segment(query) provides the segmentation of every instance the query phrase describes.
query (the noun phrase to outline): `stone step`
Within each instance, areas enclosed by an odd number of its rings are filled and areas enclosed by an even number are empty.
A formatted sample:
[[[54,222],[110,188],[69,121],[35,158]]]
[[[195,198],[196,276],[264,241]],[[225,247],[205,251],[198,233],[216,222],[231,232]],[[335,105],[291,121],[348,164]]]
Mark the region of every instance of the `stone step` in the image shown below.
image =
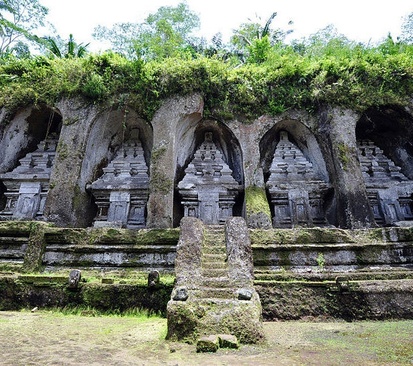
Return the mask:
[[[204,245],[202,249],[202,253],[209,254],[225,254],[226,256],[226,248],[225,246],[217,245],[210,245],[206,246]]]
[[[233,299],[217,298],[210,297],[208,298],[196,299],[196,302],[201,305],[212,305],[216,312],[218,312],[221,310],[225,311],[230,307],[236,307],[240,305],[240,303],[238,299],[232,298]]]
[[[276,272],[255,270],[254,275],[255,281],[279,281],[277,282],[286,281],[313,281],[311,282],[335,281],[337,277],[341,277],[350,281],[369,280],[375,280],[379,281],[382,280],[405,279],[413,279],[413,270],[393,268],[395,269],[379,269],[374,271],[358,270],[346,272],[328,272],[328,271],[300,273],[286,272],[282,273]]]
[[[201,286],[211,287],[220,288],[227,288],[232,286],[230,282],[228,277],[224,276],[220,276],[222,277],[209,277],[203,278],[201,282]]]
[[[216,269],[222,269],[227,270],[228,267],[226,262],[220,261],[208,261],[206,262],[202,261],[201,264],[201,266],[203,270]]]
[[[202,261],[220,261],[225,262],[226,258],[226,254],[224,253],[203,253],[202,256]]]
[[[204,232],[204,236],[218,236],[225,237],[225,233],[224,230],[209,230]]]
[[[211,268],[205,269],[203,268],[201,272],[202,276],[206,278],[212,278],[225,276],[229,273],[228,272],[227,268]]]
[[[226,247],[224,238],[214,237],[212,238],[206,238],[204,241],[204,246],[217,246],[217,245]]]
[[[220,288],[210,287],[200,286],[200,288],[199,289],[194,291],[194,296],[197,298],[211,298],[230,299],[234,299],[237,297],[233,288]]]
[[[19,237],[17,236],[0,236],[0,245],[3,244],[14,244],[19,245],[24,244],[28,242],[28,237],[26,236]]]

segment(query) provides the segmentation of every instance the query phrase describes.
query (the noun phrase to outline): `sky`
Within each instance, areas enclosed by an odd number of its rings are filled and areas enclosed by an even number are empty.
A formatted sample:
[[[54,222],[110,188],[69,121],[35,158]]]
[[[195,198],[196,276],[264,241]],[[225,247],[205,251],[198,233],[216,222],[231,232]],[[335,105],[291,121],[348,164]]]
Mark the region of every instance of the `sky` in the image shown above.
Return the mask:
[[[373,43],[381,41],[390,33],[395,40],[399,34],[403,17],[413,12],[413,0],[393,0],[389,1],[375,0],[187,0],[188,7],[200,17],[201,28],[198,34],[210,40],[215,33],[222,32],[224,41],[228,41],[233,29],[250,19],[255,20],[260,16],[263,25],[275,10],[277,15],[272,24],[274,28],[293,29],[293,33],[289,35],[289,39],[298,39],[311,35],[330,24],[334,25],[340,33],[355,41],[366,43]],[[102,0],[40,0],[41,4],[49,8],[48,20],[54,25],[59,35],[66,40],[71,32],[76,42],[85,44],[90,42],[89,50],[97,52],[106,47],[93,39],[92,34],[94,28],[99,25],[109,26],[121,22],[132,22],[141,23],[150,13],[154,13],[162,6],[175,6],[183,0],[118,0],[114,1]],[[291,27],[287,24],[290,20],[294,23]]]

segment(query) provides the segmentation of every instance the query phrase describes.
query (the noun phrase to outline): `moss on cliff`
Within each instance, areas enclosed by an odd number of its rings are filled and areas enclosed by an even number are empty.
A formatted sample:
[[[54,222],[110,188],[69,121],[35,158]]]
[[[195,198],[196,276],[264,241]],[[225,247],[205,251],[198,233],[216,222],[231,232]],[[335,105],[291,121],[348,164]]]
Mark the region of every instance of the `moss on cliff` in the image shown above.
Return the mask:
[[[245,189],[245,196],[246,208],[247,216],[250,216],[254,214],[261,213],[265,214],[271,221],[271,214],[265,190],[265,188],[254,186],[250,186]]]

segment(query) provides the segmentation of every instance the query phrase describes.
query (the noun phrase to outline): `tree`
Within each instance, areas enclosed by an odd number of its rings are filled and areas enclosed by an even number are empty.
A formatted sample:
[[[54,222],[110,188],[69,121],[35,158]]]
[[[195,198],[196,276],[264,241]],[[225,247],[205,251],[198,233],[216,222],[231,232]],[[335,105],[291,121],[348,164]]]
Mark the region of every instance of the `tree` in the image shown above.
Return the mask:
[[[404,18],[401,28],[401,34],[398,40],[404,42],[404,43],[413,44],[413,13],[411,13],[405,17]]]
[[[191,36],[192,32],[199,27],[200,23],[199,17],[195,13],[191,11],[186,3],[180,3],[176,7],[166,6],[159,8],[157,12],[148,16],[143,23],[139,24],[133,23],[117,23],[111,28],[104,27],[100,26],[95,29],[93,35],[96,40],[110,40],[115,51],[120,52],[130,57],[137,57],[145,60],[160,59],[179,55],[187,49],[192,47],[192,44],[197,42],[196,38]]]
[[[13,50],[14,47],[19,44],[20,49],[23,41],[36,42],[37,44],[40,40],[34,33],[34,31],[44,26],[45,26],[45,19],[48,12],[47,8],[40,4],[38,0],[4,0],[0,2],[0,9],[3,13],[0,17],[0,55],[2,55]]]
[[[250,21],[251,22],[241,24],[238,30],[234,30],[233,35],[231,38],[231,43],[237,52],[245,57],[246,55],[248,62],[260,63],[265,61],[272,46],[283,41],[288,34],[292,32],[292,30],[285,31],[279,28],[273,30],[271,27],[273,21],[277,15],[277,12],[273,12],[263,26],[261,23],[261,19],[259,16],[256,22]],[[291,25],[292,21],[287,24]]]
[[[50,37],[44,37],[45,46],[50,53],[55,56],[59,58],[70,58],[83,57],[87,52],[87,48],[89,45],[89,43],[85,45],[81,44],[77,44],[74,39],[72,34],[70,34],[67,43],[65,43],[60,39],[54,39]]]

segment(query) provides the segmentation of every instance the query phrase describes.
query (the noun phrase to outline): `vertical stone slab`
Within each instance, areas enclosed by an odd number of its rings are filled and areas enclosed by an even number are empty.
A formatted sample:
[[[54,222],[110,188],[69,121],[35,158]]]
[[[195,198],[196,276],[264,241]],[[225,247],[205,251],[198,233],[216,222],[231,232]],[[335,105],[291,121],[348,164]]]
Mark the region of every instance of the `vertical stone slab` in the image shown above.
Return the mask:
[[[177,136],[190,125],[195,125],[202,117],[203,101],[200,95],[193,95],[186,97],[168,99],[155,114],[152,123],[154,136],[153,147],[151,157],[150,176],[149,191],[150,191],[147,208],[147,227],[152,228],[167,228],[173,226],[174,210],[174,199],[175,177],[177,165],[177,153],[187,148],[186,146],[182,146],[181,142],[177,140]]]
[[[180,237],[178,242],[175,263],[176,284],[175,288],[180,286],[184,286],[188,289],[193,289],[200,285],[201,273],[201,259],[202,247],[204,236],[203,232],[204,228],[202,221],[193,217],[184,217],[181,219],[180,230]]]
[[[41,186],[40,182],[23,182],[20,186],[19,192],[19,196],[17,200],[15,211],[13,216],[18,219],[33,219],[36,215],[39,210],[41,197],[40,195],[41,191]]]
[[[245,221],[242,217],[232,217],[227,219],[225,228],[227,252],[227,258],[229,269],[229,276],[231,281],[239,287],[243,287],[252,288],[253,284],[253,259],[251,243],[248,228]]]
[[[358,151],[355,133],[355,128],[359,115],[352,111],[335,108],[326,110],[321,115],[319,128],[320,136],[320,146],[322,147],[334,188],[335,194],[337,217],[337,222],[340,227],[352,229],[376,226],[373,213],[369,203],[362,172],[358,158]]]
[[[245,213],[248,226],[252,228],[271,228],[271,215],[269,203],[266,195],[263,170],[261,166],[260,159],[259,143],[262,136],[272,125],[273,121],[266,117],[260,117],[260,119],[251,124],[240,123],[234,126],[233,130],[240,142],[243,154],[243,163],[245,183]]]
[[[63,100],[58,107],[62,114],[63,123],[57,148],[54,166],[50,179],[50,186],[48,196],[45,205],[44,215],[48,220],[53,222],[60,226],[78,226],[82,227],[87,225],[88,214],[84,209],[84,201],[89,201],[90,197],[85,190],[85,186],[81,187],[78,183],[82,168],[82,162],[84,158],[85,149],[89,134],[91,124],[98,114],[98,110],[93,106],[86,108],[79,103],[72,100]]]

